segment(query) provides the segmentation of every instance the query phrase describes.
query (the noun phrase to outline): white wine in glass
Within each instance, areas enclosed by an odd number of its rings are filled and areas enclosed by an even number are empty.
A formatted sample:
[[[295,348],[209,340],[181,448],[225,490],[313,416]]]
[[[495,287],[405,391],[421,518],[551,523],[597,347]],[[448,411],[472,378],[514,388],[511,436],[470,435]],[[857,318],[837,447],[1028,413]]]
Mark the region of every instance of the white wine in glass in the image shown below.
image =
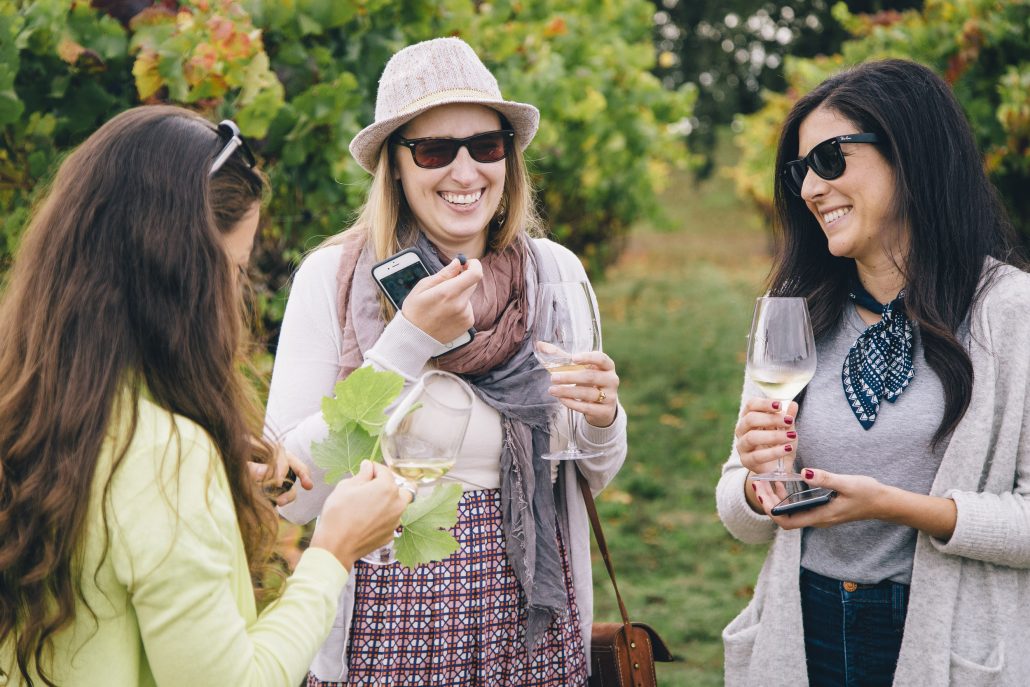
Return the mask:
[[[599,321],[587,282],[570,282],[539,283],[533,327],[534,354],[543,367],[550,373],[583,371],[588,366],[574,362],[573,358],[578,354],[601,350],[601,339]],[[576,442],[577,413],[571,409],[567,409],[569,436],[565,449],[542,455],[547,460],[572,460],[597,457],[602,453],[581,449]]]
[[[391,414],[383,430],[381,437],[384,460],[396,475],[422,489],[433,486],[454,466],[461,448],[470,420],[474,396],[469,385],[455,375],[442,371],[434,370],[424,374],[412,390],[398,405]],[[373,551],[361,560],[376,565],[390,564],[396,560],[392,543]]]
[[[769,398],[780,401],[782,414],[786,414],[792,401],[810,381],[816,369],[816,352],[812,327],[805,299],[785,297],[759,297],[756,301],[748,344],[747,367],[749,378]],[[785,471],[781,455],[773,472],[753,474],[751,479],[767,481],[802,481],[803,475]]]

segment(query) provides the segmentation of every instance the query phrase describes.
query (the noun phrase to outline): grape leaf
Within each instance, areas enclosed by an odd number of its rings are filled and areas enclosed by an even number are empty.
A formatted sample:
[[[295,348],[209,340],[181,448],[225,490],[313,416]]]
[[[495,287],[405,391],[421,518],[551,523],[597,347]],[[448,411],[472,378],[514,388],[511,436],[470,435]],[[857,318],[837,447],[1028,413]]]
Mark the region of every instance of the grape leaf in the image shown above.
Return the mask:
[[[461,484],[447,483],[436,487],[427,494],[421,494],[405,511],[401,519],[403,530],[401,535],[394,542],[397,561],[406,568],[413,569],[418,565],[441,560],[458,550],[458,543],[448,530],[455,525],[457,518],[457,506],[462,494]]]
[[[404,380],[399,374],[389,371],[379,371],[367,366],[356,369],[346,378],[335,385],[333,398],[327,397],[322,400],[323,415],[331,430],[345,431],[347,425],[353,422],[357,424],[373,437],[379,434],[388,417],[385,410],[397,397],[403,389]]]
[[[326,484],[333,484],[345,477],[358,472],[362,459],[377,460],[376,452],[377,440],[355,422],[351,422],[339,431],[331,430],[324,441],[312,444],[312,458],[316,465],[326,470],[325,478]]]

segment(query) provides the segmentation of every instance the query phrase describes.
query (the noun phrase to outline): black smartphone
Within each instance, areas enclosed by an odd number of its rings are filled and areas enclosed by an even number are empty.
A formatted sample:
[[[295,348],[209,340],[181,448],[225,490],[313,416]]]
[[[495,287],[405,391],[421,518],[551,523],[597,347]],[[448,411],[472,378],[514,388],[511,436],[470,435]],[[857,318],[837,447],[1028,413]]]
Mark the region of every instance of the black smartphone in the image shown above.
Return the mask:
[[[836,491],[820,487],[801,490],[790,494],[770,510],[773,515],[784,515],[801,511],[827,503],[837,495]]]
[[[406,297],[418,282],[430,274],[419,254],[414,248],[408,248],[374,265],[371,271],[373,278],[396,309],[400,310]],[[475,329],[470,329],[453,341],[446,344],[448,353],[471,342],[475,333]]]

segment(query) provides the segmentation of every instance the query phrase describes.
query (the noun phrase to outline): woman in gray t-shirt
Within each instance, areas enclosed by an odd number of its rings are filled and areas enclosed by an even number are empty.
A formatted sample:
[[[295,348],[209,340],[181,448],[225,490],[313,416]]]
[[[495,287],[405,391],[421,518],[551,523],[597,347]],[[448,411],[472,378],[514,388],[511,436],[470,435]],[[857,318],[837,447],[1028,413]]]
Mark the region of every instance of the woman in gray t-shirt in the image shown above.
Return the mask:
[[[801,401],[784,410],[746,381],[733,452],[724,469],[717,493],[720,516],[734,535],[748,542],[775,539],[751,604],[725,631],[727,684],[882,685],[898,684],[1009,685],[1026,675],[1030,660],[1004,642],[1028,635],[1029,623],[1013,614],[1030,593],[1030,450],[1027,397],[1030,278],[1013,264],[1011,227],[988,180],[969,125],[948,85],[925,67],[901,59],[865,64],[830,78],[795,104],[784,125],[777,153],[776,209],[781,230],[769,294],[807,298],[817,342],[819,366]],[[772,509],[795,485],[753,479],[774,469],[779,457],[791,458],[810,486],[835,490],[835,499],[810,509],[773,517]]]

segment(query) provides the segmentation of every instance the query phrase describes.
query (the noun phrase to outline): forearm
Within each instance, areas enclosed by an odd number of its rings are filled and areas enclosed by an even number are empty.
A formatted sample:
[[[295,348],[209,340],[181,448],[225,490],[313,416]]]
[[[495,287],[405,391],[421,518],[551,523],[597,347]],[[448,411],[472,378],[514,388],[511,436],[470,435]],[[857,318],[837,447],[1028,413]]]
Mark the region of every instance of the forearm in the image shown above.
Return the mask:
[[[944,542],[948,541],[954,532],[957,519],[957,509],[954,499],[918,494],[895,487],[884,486],[877,500],[882,514],[879,519],[889,522],[908,526],[923,532]]]

